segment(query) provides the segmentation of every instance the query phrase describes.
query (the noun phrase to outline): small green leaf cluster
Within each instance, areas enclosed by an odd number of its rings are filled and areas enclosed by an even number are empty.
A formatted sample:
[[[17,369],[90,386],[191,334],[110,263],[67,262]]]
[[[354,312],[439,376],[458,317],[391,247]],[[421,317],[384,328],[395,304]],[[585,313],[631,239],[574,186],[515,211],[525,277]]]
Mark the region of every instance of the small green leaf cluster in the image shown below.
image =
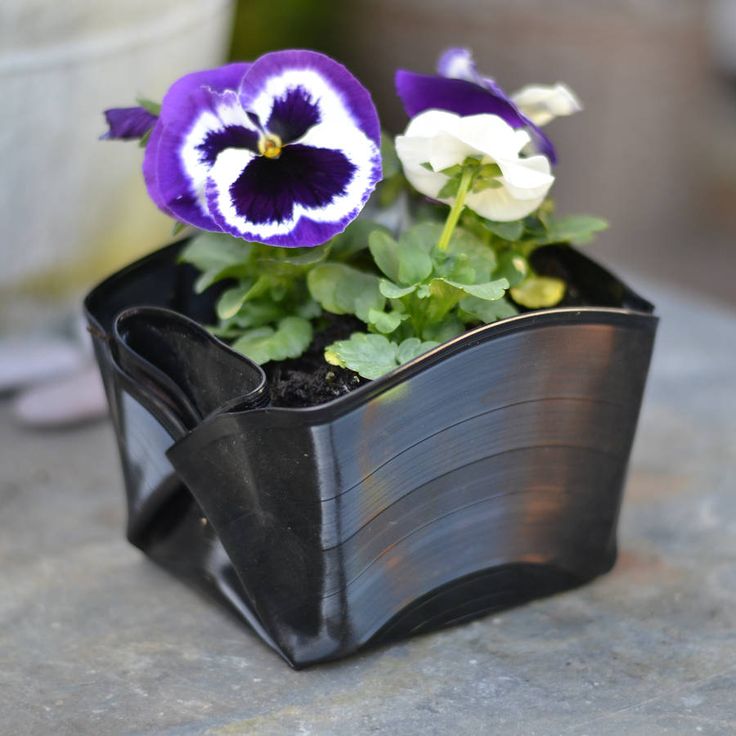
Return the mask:
[[[216,302],[217,325],[210,328],[215,335],[233,341],[231,346],[261,365],[271,361],[300,357],[313,340],[313,321],[321,315],[321,307],[310,295],[306,285],[306,271],[327,257],[328,249],[281,249],[243,241],[224,234],[202,233],[195,237],[182,251],[180,261],[194,265],[201,273],[194,286],[197,294],[221,282],[228,284]]]
[[[608,223],[603,219],[585,215],[554,216],[552,200],[546,200],[535,214],[521,220],[510,222],[495,222],[487,220],[468,210],[464,212],[460,220],[463,227],[474,234],[496,253],[499,264],[497,275],[507,278],[510,288],[509,293],[514,303],[528,309],[550,308],[558,304],[563,299],[566,289],[566,283],[560,278],[536,274],[532,265],[531,257],[535,250],[541,246],[564,243],[580,245],[590,242],[597,233],[608,228]]]

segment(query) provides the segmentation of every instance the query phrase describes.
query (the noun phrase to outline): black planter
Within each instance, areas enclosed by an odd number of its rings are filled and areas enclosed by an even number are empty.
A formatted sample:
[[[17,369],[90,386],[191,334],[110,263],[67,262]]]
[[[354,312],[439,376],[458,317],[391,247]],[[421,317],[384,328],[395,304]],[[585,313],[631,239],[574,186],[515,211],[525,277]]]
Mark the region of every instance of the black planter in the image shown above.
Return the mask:
[[[653,307],[592,261],[567,246],[547,250],[547,256],[563,268],[590,307],[562,308],[526,314],[472,330],[391,373],[329,403],[310,408],[270,408],[264,371],[216,340],[190,319],[211,323],[214,297],[193,295],[194,270],[175,261],[182,244],[170,246],[110,277],[87,296],[86,308],[118,438],[127,490],[130,541],[167,569],[215,594],[246,620],[258,635],[295,667],[342,657],[369,643],[444,626],[583,583],[610,569],[615,559],[617,517],[657,323]]]

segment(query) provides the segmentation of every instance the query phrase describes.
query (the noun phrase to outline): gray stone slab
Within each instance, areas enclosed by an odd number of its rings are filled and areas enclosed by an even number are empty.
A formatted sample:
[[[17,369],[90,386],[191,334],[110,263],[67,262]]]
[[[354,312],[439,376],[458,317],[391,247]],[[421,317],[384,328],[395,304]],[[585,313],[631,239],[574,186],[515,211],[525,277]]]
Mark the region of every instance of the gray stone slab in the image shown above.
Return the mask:
[[[657,301],[663,320],[631,470],[621,525],[621,556],[613,572],[587,587],[468,624],[306,671],[293,672],[225,612],[156,568],[125,542],[122,487],[111,429],[103,423],[63,433],[34,433],[13,428],[6,405],[0,405],[0,733],[75,736],[86,734],[262,734],[395,734],[653,736],[664,734],[734,734],[736,725],[736,315],[655,287],[647,291]]]

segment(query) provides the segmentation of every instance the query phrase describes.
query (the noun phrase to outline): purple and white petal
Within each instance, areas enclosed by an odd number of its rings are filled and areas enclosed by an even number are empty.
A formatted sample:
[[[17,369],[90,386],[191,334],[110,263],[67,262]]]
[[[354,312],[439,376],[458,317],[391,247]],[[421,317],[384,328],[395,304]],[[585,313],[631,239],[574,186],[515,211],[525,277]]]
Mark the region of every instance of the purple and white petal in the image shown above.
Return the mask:
[[[419,74],[401,69],[396,71],[395,82],[397,92],[403,103],[407,113],[411,118],[429,109],[444,110],[461,115],[492,114],[501,118],[514,128],[523,128],[529,131],[536,149],[545,155],[554,163],[556,159],[554,148],[548,137],[518,107],[494,80],[481,76],[477,70],[469,50],[460,48],[447,49],[440,58],[438,65],[440,76]]]
[[[493,93],[503,98],[508,99],[502,88],[492,78],[484,77],[478,72],[472,53],[468,48],[448,48],[439,58],[437,66],[438,75],[448,78],[465,80],[487,89]]]
[[[299,247],[321,244],[344,229],[359,213],[381,176],[380,151],[380,129],[376,112],[368,92],[343,66],[321,54],[305,51],[286,51],[268,54],[256,61],[243,79],[239,92],[241,105],[265,124],[264,133],[278,136],[283,147],[278,158],[248,156],[245,152],[228,150],[220,155],[211,170],[207,188],[207,205],[215,221],[222,230],[244,238],[274,245]]]
[[[217,95],[231,89],[230,104],[241,79],[250,65],[246,63],[234,63],[215,69],[196,72],[183,77],[173,84],[163,99],[160,117],[152,131],[144,158],[143,171],[149,194],[158,207],[176,219],[206,230],[219,230],[207,211],[204,193],[208,168],[200,159],[211,157],[214,143],[207,135],[220,132],[231,122],[237,123],[227,108],[227,96],[224,101]],[[246,118],[244,127],[254,127]],[[204,146],[204,150],[196,150],[199,145]]]
[[[133,140],[142,138],[157,122],[158,117],[139,105],[135,107],[105,109],[104,113],[109,130],[101,136],[102,139],[119,140]]]
[[[512,95],[512,100],[523,113],[528,118],[539,126],[545,125],[557,117],[570,115],[582,110],[582,104],[573,91],[566,85],[562,83],[557,83],[553,86],[535,85],[529,85],[519,90]]]

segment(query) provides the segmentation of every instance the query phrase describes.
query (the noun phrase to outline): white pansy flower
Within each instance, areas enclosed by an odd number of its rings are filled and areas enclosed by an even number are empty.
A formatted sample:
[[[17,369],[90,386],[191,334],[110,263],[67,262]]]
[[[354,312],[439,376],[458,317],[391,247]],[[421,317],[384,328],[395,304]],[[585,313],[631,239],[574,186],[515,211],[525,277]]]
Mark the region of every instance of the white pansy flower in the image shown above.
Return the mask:
[[[552,86],[540,85],[527,85],[510,96],[512,101],[526,117],[538,126],[544,126],[556,117],[567,116],[582,110],[581,102],[572,90],[563,83],[558,83]]]
[[[494,179],[498,184],[492,188],[468,192],[464,204],[481,216],[496,221],[513,221],[527,216],[539,207],[554,181],[549,160],[543,155],[520,157],[521,150],[530,142],[529,134],[523,130],[516,130],[498,116],[487,114],[463,116],[441,110],[426,110],[411,120],[404,134],[396,138],[396,150],[407,178],[414,188],[429,197],[451,205],[454,199],[439,196],[449,177],[440,171],[464,162],[467,157],[476,157],[484,164],[496,164],[502,173]]]

